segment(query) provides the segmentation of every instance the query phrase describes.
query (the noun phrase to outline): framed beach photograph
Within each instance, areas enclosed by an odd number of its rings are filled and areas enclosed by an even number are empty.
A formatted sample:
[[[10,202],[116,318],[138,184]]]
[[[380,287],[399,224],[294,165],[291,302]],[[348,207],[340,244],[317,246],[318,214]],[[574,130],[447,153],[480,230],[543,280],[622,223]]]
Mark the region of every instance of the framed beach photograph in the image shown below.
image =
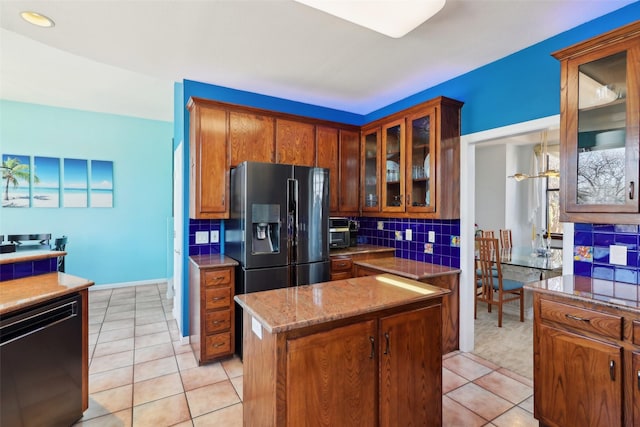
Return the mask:
[[[34,179],[33,192],[33,207],[45,207],[56,208],[60,207],[60,158],[42,157],[34,156],[34,173],[38,178],[37,182]]]
[[[63,164],[64,185],[63,190],[63,203],[64,207],[88,207],[88,161],[77,159],[64,159]]]
[[[113,162],[109,161],[91,160],[91,172],[90,201],[91,207],[99,207],[109,208],[113,207]]]
[[[22,208],[30,206],[30,156],[6,154],[3,154],[1,167],[2,171],[2,207],[17,207]]]

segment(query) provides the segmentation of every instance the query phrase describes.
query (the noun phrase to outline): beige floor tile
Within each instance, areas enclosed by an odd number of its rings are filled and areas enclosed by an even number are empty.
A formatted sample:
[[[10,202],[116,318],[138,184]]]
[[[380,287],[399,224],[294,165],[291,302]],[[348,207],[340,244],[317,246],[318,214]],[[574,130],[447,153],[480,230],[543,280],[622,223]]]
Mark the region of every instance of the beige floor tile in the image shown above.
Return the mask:
[[[191,390],[212,384],[227,380],[228,379],[226,374],[219,362],[201,366],[181,371],[182,382],[185,390]]]
[[[105,314],[90,314],[88,317],[88,324],[101,324],[105,319]]]
[[[188,369],[197,368],[198,366],[197,360],[192,352],[187,352],[176,355],[176,359],[180,372]]]
[[[186,420],[188,421],[181,422],[170,427],[193,427],[193,423],[192,420]]]
[[[134,336],[134,326],[129,327],[107,331],[100,332],[97,343],[102,343],[119,340],[127,338],[130,338]]]
[[[126,303],[116,305],[112,305],[110,304],[106,312],[107,315],[123,312],[130,312],[135,311],[136,307],[134,302],[128,302]]]
[[[223,360],[222,359],[221,363],[227,374],[231,378],[243,375],[243,367],[241,359],[237,356],[234,355],[232,358]]]
[[[477,427],[484,426],[487,422],[486,420],[460,404],[444,395],[443,397],[443,416],[442,425],[446,427]]]
[[[94,374],[89,375],[89,393],[93,393],[133,383],[133,365],[128,366]]]
[[[134,363],[136,364],[171,356],[174,356],[174,351],[172,343],[164,343],[156,345],[142,348],[135,349]]]
[[[88,344],[90,345],[94,345],[97,343],[99,335],[99,333],[88,334]]]
[[[162,322],[166,322],[166,318],[164,313],[161,309],[157,313],[145,315],[146,316],[136,316],[135,323],[137,325],[144,325],[152,323]]]
[[[133,365],[133,351],[122,352],[100,357],[93,357],[90,364],[89,369],[90,374],[102,372],[106,371],[131,365]]]
[[[135,337],[135,348],[137,349],[156,345],[166,343],[171,343],[171,338],[169,333],[167,329],[166,331],[149,334]]]
[[[498,365],[472,353],[464,353],[464,357],[466,357],[492,370],[496,370],[500,368]]]
[[[183,343],[182,338],[181,336],[181,340],[177,340],[172,342],[173,344],[175,354],[179,354],[187,352],[192,352],[192,349],[188,341],[188,340],[185,339]]]
[[[100,324],[89,324],[88,327],[88,333],[90,334],[99,333],[102,327],[102,323]]]
[[[531,379],[509,370],[504,368],[498,368],[497,371],[524,384],[530,387],[533,387],[533,380]]]
[[[103,300],[93,301],[90,300],[89,305],[89,309],[91,313],[91,310],[106,308],[109,304],[109,299],[101,299]]]
[[[132,408],[131,408],[94,418],[85,420],[81,420],[72,426],[97,427],[132,427]]]
[[[178,394],[137,406],[133,407],[133,425],[136,427],[148,427],[171,426],[189,420],[190,416],[188,405],[184,393]]]
[[[99,357],[130,350],[133,350],[134,346],[134,338],[126,338],[119,340],[99,343],[95,346],[94,357]]]
[[[487,420],[492,420],[514,406],[509,402],[473,383],[469,383],[447,394],[448,397],[454,400]]]
[[[184,392],[180,376],[177,372],[175,373],[166,375],[134,383],[133,396],[133,405],[135,406]]]
[[[190,411],[193,418],[240,402],[239,398],[230,382],[226,379],[225,381],[188,391],[186,393]]]
[[[101,332],[124,328],[133,327],[134,325],[134,319],[124,319],[120,320],[110,321],[105,321],[102,325],[102,327]]]
[[[151,308],[161,308],[162,304],[160,300],[156,297],[157,298],[148,298],[145,300],[139,301],[137,297],[136,302],[135,306],[136,310],[143,310]]]
[[[225,408],[217,410],[193,419],[193,423],[195,427],[223,426],[226,427],[243,427],[243,408],[242,404],[236,404]]]
[[[89,399],[89,408],[83,413],[82,421],[111,413],[114,413],[132,407],[132,394],[133,386],[129,384],[124,386],[114,388],[95,393],[90,394]]]
[[[460,354],[443,360],[443,366],[455,373],[469,380],[473,380],[489,373],[491,369]]]
[[[166,320],[161,322],[152,323],[136,326],[135,329],[135,337],[139,336],[168,331],[168,326]]]
[[[112,321],[130,319],[134,319],[135,317],[135,310],[129,310],[127,311],[123,311],[111,313],[107,313],[105,317],[105,321]]]
[[[534,397],[533,395],[518,405],[519,406],[524,409],[531,413],[535,412],[534,411]]]
[[[177,366],[175,357],[171,356],[137,364],[134,365],[134,382],[138,382],[165,375],[172,373],[177,372]]]
[[[469,382],[468,380],[458,375],[451,371],[444,367],[442,371],[443,395]]]
[[[240,399],[241,400],[243,400],[243,376],[238,376],[240,377],[235,377],[230,379],[230,380]]]
[[[474,383],[515,404],[518,404],[534,394],[532,388],[498,372],[494,371],[487,375],[479,378],[473,382]]]
[[[539,423],[533,416],[533,414],[523,409],[518,407],[514,407],[498,417],[491,422],[498,427],[538,427]]]

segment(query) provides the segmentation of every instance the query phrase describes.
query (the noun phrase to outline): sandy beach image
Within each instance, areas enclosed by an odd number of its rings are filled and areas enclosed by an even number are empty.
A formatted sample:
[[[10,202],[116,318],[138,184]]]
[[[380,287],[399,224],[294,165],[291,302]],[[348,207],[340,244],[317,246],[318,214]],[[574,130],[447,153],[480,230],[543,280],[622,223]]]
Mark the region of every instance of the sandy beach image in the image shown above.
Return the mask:
[[[32,203],[32,207],[51,208],[61,208],[58,194],[46,193],[48,194],[34,194]],[[29,198],[28,194],[20,193],[13,193],[9,192],[9,200],[2,200],[2,207],[13,208],[29,208]],[[91,192],[91,207],[100,208],[109,208],[113,207],[113,192]],[[88,207],[87,193],[81,193],[73,192],[69,193],[65,192],[63,196],[64,207]]]

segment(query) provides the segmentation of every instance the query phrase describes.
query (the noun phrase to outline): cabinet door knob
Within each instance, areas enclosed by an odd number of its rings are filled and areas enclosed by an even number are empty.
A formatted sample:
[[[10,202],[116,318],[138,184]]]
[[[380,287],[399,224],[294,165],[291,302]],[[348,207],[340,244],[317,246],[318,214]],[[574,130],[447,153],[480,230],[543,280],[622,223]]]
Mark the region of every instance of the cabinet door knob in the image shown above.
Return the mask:
[[[384,354],[386,355],[390,355],[390,337],[388,332],[387,332],[384,334],[385,338],[385,349]]]
[[[609,367],[611,381],[615,381],[615,362],[614,360],[610,360]]]
[[[369,338],[371,346],[370,359],[373,359],[375,355],[375,342],[374,337],[370,336]],[[639,377],[640,379],[640,374]]]
[[[633,200],[634,198],[635,189],[635,185],[634,181],[630,181],[629,186],[629,196],[630,200]]]
[[[639,391],[640,389],[640,370],[638,370],[637,373],[637,385]]]
[[[588,318],[584,318],[577,316],[569,314],[565,314],[565,317],[569,319],[584,322],[589,323],[590,321],[590,319]]]

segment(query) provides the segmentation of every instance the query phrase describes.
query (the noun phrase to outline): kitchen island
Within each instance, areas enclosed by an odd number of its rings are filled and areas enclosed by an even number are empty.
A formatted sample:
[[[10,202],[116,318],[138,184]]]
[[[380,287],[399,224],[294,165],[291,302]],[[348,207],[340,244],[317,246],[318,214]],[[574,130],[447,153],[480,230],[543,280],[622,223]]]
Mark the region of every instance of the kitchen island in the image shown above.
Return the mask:
[[[440,426],[442,421],[442,316],[441,312],[442,298],[451,291],[389,274],[376,275],[235,296],[244,313],[244,382],[243,386],[244,422],[246,426],[291,426],[306,425],[309,419],[317,420],[320,425],[360,426],[365,425],[419,425]]]

